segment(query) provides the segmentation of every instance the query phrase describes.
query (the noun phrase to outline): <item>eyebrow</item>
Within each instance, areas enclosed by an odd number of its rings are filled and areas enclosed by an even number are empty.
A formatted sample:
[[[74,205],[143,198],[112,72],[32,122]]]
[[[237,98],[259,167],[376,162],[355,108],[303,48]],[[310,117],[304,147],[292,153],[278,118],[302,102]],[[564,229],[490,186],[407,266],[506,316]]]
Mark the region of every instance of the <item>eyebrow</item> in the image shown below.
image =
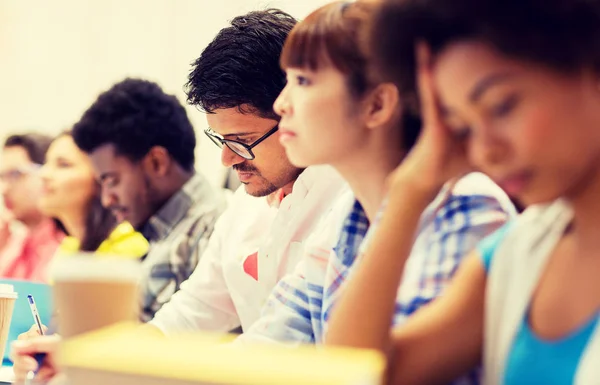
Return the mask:
[[[111,172],[106,172],[101,174],[98,179],[101,181],[103,181],[111,177],[116,177],[117,175],[117,173],[113,171],[109,171]]]
[[[236,136],[240,137],[245,136],[256,135],[256,133],[252,132],[241,132],[237,133],[221,134],[216,131],[216,130],[209,126],[208,129],[213,133],[222,136],[223,138],[232,136]]]
[[[55,158],[55,162],[62,162],[70,164],[73,164],[74,162],[62,156],[59,156]]]
[[[257,133],[250,133],[246,132],[248,133],[233,133],[222,135],[224,137],[228,137],[235,136],[240,137],[254,135]]]
[[[472,89],[469,95],[469,100],[473,103],[477,103],[489,89],[498,84],[498,83],[502,83],[515,77],[515,75],[511,73],[507,72],[503,72],[490,75],[484,78],[477,83]]]

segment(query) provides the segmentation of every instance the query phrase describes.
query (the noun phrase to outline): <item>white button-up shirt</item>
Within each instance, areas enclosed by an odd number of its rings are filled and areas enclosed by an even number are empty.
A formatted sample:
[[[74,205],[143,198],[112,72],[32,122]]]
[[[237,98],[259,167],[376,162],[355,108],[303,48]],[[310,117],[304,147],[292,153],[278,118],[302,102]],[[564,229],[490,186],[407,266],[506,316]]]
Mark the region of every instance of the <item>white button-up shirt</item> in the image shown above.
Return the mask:
[[[172,298],[156,315],[150,323],[166,334],[197,330],[229,331],[239,326],[246,330],[259,318],[261,310],[273,288],[282,277],[294,270],[304,251],[304,244],[318,223],[332,208],[335,201],[350,188],[334,169],[328,166],[314,166],[306,169],[295,182],[291,193],[280,201],[269,203],[266,198],[255,198],[246,194],[242,186],[234,195],[229,206],[218,221],[208,245],[195,271]]]

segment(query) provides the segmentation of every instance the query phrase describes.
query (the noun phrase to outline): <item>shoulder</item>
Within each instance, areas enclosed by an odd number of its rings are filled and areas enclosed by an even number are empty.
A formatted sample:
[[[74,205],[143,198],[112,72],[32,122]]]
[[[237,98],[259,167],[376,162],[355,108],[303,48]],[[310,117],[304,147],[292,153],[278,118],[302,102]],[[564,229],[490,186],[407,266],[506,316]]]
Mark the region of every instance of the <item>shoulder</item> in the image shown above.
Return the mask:
[[[332,167],[328,165],[320,165],[316,166],[311,166],[305,169],[299,176],[294,184],[293,190],[292,194],[308,197],[315,195],[321,196],[321,200],[334,199],[337,194],[346,189],[348,189],[348,186],[346,182],[338,172]]]
[[[517,216],[517,212],[510,199],[503,190],[482,173],[471,173],[458,180],[447,183],[435,199],[427,208],[424,213],[424,220],[444,220],[461,221],[472,226],[485,222],[504,222]]]
[[[477,249],[483,261],[487,272],[493,266],[492,262],[496,259],[495,255],[502,251],[503,260],[508,259],[519,264],[527,262],[530,256],[534,254],[534,250],[545,240],[549,240],[555,234],[562,234],[562,231],[555,232],[551,231],[556,228],[564,228],[569,221],[572,214],[571,209],[561,199],[547,204],[534,205],[528,208],[517,218],[509,222],[481,242]]]
[[[205,177],[200,174],[196,173],[188,183],[182,188],[182,192],[190,201],[190,206],[188,210],[187,217],[193,220],[197,220],[204,216],[211,217],[215,217],[223,211],[227,205],[228,199],[224,191],[214,187],[207,181]]]
[[[142,234],[138,232],[127,222],[123,222],[114,229],[105,241],[104,240],[97,250],[97,254],[103,254],[126,257],[139,258],[147,254],[149,248],[149,244]]]
[[[61,242],[59,246],[58,251],[60,254],[70,254],[75,253],[79,251],[80,244],[78,240],[75,238],[71,236],[65,236]]]

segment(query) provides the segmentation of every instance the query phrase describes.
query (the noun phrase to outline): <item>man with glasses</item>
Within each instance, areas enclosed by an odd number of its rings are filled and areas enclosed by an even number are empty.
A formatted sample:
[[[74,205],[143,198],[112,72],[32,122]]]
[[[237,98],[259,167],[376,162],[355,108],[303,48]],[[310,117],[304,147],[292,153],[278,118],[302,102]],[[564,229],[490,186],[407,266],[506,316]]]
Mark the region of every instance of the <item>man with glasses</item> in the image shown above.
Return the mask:
[[[6,278],[45,281],[47,266],[59,245],[63,235],[50,218],[44,217],[37,207],[38,199],[42,189],[41,182],[37,172],[44,161],[46,152],[52,140],[48,135],[30,133],[19,135],[12,135],[5,141],[0,159],[0,188],[4,205],[0,221],[0,276]],[[25,228],[14,230],[11,225],[14,220],[20,222]]]
[[[222,164],[235,170],[243,186],[235,194],[228,208],[217,223],[208,247],[194,273],[150,323],[166,334],[182,331],[201,330],[227,331],[241,327],[245,331],[259,318],[261,309],[278,280],[293,270],[303,254],[305,246],[320,220],[330,211],[334,202],[348,189],[339,175],[329,167],[299,169],[291,165],[279,140],[279,118],[272,109],[273,103],[285,85],[285,75],[279,66],[279,57],[284,41],[296,22],[294,18],[278,9],[254,12],[234,18],[230,26],[221,30],[195,62],[187,84],[188,102],[206,112],[208,127],[204,132],[222,151]]]

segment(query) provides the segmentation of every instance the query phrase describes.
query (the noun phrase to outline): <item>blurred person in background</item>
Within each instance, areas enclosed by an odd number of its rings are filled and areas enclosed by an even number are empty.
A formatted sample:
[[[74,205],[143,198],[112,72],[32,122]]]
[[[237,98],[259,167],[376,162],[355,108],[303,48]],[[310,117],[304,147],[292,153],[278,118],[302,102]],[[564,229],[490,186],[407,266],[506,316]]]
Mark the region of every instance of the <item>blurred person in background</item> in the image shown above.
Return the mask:
[[[0,278],[21,279],[40,282],[45,282],[47,278],[47,268],[62,239],[64,234],[55,221],[41,212],[38,206],[42,190],[42,184],[38,172],[45,159],[46,153],[52,140],[50,136],[34,133],[12,135],[5,140],[0,160],[0,185],[4,206],[0,221]],[[15,228],[13,221],[17,221],[22,224],[22,228]]]
[[[332,314],[327,343],[373,349],[389,354],[389,384],[444,384],[482,362],[485,385],[545,384],[598,384],[600,380],[600,199],[600,0],[391,0],[383,2],[372,25],[370,41],[380,74],[397,85],[423,116],[423,131],[413,152],[389,180],[390,200],[378,230],[361,263]],[[408,250],[427,196],[435,194],[446,181],[473,167],[486,173],[527,208],[522,215],[483,241],[465,260],[445,294],[390,333],[394,293],[398,282],[409,267]]]
[[[94,252],[98,255],[115,255],[130,258],[140,258],[146,254],[148,247],[147,241],[126,222],[118,223],[111,211],[103,207],[100,200],[100,187],[97,182],[89,157],[77,147],[70,133],[63,133],[56,138],[49,147],[44,164],[40,171],[43,186],[39,206],[42,213],[59,221],[68,235],[62,242],[58,251],[58,257],[64,257],[77,252]]]
[[[120,221],[126,221],[143,234],[150,243],[150,250],[142,262],[142,321],[148,321],[167,302],[193,272],[206,248],[216,221],[225,207],[225,200],[221,191],[212,187],[205,177],[195,169],[196,135],[184,108],[175,96],[165,93],[158,84],[141,79],[128,78],[114,85],[98,97],[73,128],[73,137],[78,147],[87,153],[101,187],[102,204]]]

